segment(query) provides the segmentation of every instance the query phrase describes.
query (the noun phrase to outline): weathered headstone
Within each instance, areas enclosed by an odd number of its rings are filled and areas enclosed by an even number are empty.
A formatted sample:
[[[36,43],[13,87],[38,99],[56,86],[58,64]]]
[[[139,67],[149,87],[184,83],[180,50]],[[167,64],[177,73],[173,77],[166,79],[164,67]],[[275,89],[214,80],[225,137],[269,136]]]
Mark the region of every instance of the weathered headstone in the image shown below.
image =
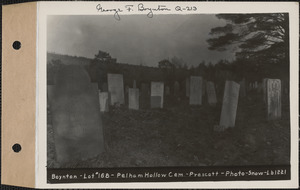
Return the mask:
[[[151,108],[163,108],[163,104],[164,88],[164,83],[162,82],[151,82]]]
[[[187,78],[186,81],[185,85],[186,91],[186,97],[189,97],[190,93],[190,78]]]
[[[111,102],[110,103],[111,105],[118,104],[124,104],[124,92],[123,75],[121,74],[109,74],[107,75],[108,79],[108,90],[110,94],[110,98]]]
[[[175,81],[174,84],[174,96],[179,96],[180,86],[179,82],[177,81]]]
[[[240,85],[238,83],[231,81],[226,81],[224,94],[223,99],[222,109],[221,113],[220,126],[221,126],[225,129],[230,127],[234,127],[235,125],[236,114],[238,102]]]
[[[240,86],[240,94],[239,92],[240,97],[246,97],[246,83],[244,78],[243,80],[239,82]]]
[[[268,79],[267,82],[267,109],[268,119],[271,120],[280,119],[281,117],[281,81],[278,79]]]
[[[206,81],[207,95],[209,105],[213,105],[213,106],[217,104],[217,101],[215,88],[214,83],[210,81],[208,81],[207,83]]]
[[[99,94],[100,110],[102,112],[108,112],[109,110],[109,93],[107,92],[100,92]]]
[[[91,84],[88,74],[82,67],[76,66],[66,66],[57,73],[56,77],[56,84],[54,88],[53,101],[51,101],[52,124],[53,124],[55,148],[56,152],[56,160],[60,163],[65,163],[76,162],[95,157],[104,151],[104,147],[102,126],[102,122],[100,116],[98,88],[98,84]]]
[[[190,79],[190,95],[189,104],[192,105],[201,105],[202,103],[202,77],[196,76],[191,76]]]
[[[139,89],[135,88],[129,88],[129,89],[128,93],[129,92],[128,96],[129,100],[129,109],[131,109],[138,110],[139,108]]]

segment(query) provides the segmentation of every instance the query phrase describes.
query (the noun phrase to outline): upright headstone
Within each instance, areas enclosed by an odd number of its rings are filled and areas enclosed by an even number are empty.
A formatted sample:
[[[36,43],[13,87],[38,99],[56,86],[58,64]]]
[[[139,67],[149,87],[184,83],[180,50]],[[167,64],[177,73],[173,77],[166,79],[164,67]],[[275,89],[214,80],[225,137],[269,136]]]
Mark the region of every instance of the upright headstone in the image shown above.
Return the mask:
[[[186,97],[189,97],[190,93],[190,78],[187,78],[186,81],[185,85],[186,91]]]
[[[164,83],[162,82],[151,82],[151,108],[163,108],[163,104],[164,88]]]
[[[98,86],[97,84],[91,84],[88,73],[81,67],[77,66],[67,66],[60,70],[56,76],[56,84],[54,88],[53,100],[51,104],[52,121],[54,133],[56,156],[56,160],[60,163],[67,163],[80,161],[95,157],[104,151],[104,147],[102,126],[102,122],[100,116]]]
[[[129,100],[129,109],[138,110],[139,108],[139,89],[135,88],[129,88],[129,89],[128,93],[129,92],[128,96]]]
[[[109,93],[107,92],[100,92],[99,94],[100,110],[102,112],[108,112],[109,110]]]
[[[118,104],[124,104],[124,92],[123,75],[121,74],[109,74],[107,75],[108,79],[108,89],[110,94],[110,98],[111,102],[110,103],[111,105]]]
[[[217,101],[215,88],[214,83],[210,81],[208,81],[207,83],[206,81],[207,95],[209,105],[213,105],[213,106],[217,104]]]
[[[180,86],[179,82],[177,81],[175,81],[174,84],[174,96],[179,96]]]
[[[245,97],[246,95],[246,83],[244,78],[243,80],[239,82],[240,86],[240,94],[239,92],[240,97]]]
[[[191,76],[190,79],[190,93],[189,104],[192,105],[201,105],[202,103],[202,77],[196,76]]]
[[[238,83],[231,81],[226,81],[224,94],[223,99],[222,109],[221,113],[220,126],[221,126],[225,129],[230,127],[234,127],[235,125],[236,114],[238,102],[240,85]]]
[[[263,96],[263,101],[266,105],[267,103],[267,80],[269,79],[265,78],[264,78],[262,82],[262,86]]]
[[[267,109],[268,119],[271,120],[280,119],[281,117],[281,81],[278,79],[268,79],[267,82]]]
[[[136,88],[136,80],[134,80],[133,83],[133,88]]]

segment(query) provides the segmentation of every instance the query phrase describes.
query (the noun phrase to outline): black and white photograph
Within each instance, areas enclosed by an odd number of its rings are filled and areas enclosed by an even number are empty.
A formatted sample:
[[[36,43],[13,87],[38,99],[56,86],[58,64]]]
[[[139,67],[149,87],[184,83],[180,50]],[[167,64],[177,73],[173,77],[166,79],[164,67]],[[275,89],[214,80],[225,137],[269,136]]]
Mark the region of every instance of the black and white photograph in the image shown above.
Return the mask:
[[[265,175],[262,179],[289,180],[291,159],[290,86],[290,36],[289,13],[284,12],[248,13],[188,14],[161,14],[151,12],[138,15],[122,15],[115,11],[113,15],[47,15],[47,68],[47,171],[94,171],[100,169],[125,172],[103,173],[104,177],[109,174],[107,181],[122,180],[147,182],[152,174],[152,181],[163,181],[158,175],[169,177],[165,181],[218,181],[235,180],[233,176],[242,175],[235,170],[221,174],[223,168],[247,168],[243,171],[245,176],[254,176]],[[52,174],[48,176],[48,184],[62,178],[66,181],[73,176]],[[81,177],[102,178],[99,172],[84,172]],[[277,169],[258,171],[260,167],[272,167]],[[110,11],[98,4],[96,8],[100,11]],[[191,6],[177,8],[182,10],[195,9]],[[141,171],[141,180],[135,171]],[[169,9],[160,6],[158,10]],[[211,177],[198,179],[207,175]],[[221,169],[219,173],[214,169]],[[154,171],[148,173],[143,170]],[[201,172],[207,169],[207,173]]]

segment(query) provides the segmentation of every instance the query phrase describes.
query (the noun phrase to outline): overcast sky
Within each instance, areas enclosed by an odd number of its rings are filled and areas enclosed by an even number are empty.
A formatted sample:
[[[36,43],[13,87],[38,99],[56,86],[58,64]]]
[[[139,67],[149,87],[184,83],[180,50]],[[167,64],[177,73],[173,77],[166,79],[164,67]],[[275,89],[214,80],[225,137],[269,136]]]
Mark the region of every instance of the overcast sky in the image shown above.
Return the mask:
[[[149,66],[157,66],[159,61],[163,59],[171,59],[175,56],[183,60],[190,66],[196,66],[203,60],[214,63],[221,59],[233,60],[233,52],[220,52],[208,50],[208,45],[206,41],[209,37],[210,29],[217,26],[222,26],[226,24],[224,20],[219,20],[213,15],[201,15],[156,15],[152,18],[149,18],[144,15],[126,16],[122,16],[120,21],[115,20],[113,16],[48,16],[47,31],[47,51],[62,54],[81,56],[90,58],[94,58],[94,56],[99,50],[107,52],[120,63],[137,64],[141,64]]]

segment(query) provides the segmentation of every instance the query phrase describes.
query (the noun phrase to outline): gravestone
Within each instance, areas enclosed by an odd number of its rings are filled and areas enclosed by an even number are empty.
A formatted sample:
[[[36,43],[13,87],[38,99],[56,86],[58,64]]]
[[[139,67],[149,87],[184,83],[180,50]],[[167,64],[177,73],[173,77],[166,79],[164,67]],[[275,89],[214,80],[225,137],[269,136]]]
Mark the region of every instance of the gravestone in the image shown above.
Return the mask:
[[[108,84],[107,83],[103,83],[102,86],[102,92],[108,92]]]
[[[240,97],[246,97],[246,83],[244,78],[243,80],[239,82],[240,86],[240,94],[239,92]]]
[[[188,78],[187,77],[185,85],[186,91],[186,97],[189,97],[190,91],[190,79]]]
[[[201,105],[202,103],[202,77],[196,76],[191,76],[190,79],[190,95],[189,104],[192,105]]]
[[[231,81],[226,81],[224,94],[223,99],[222,109],[221,113],[220,126],[221,126],[225,129],[230,127],[234,127],[235,125],[236,114],[238,102],[240,85],[238,83]]]
[[[207,96],[209,105],[211,105],[215,106],[217,103],[216,93],[214,85],[214,83],[210,81],[209,80],[206,84],[207,92]]]
[[[53,130],[56,155],[56,161],[62,164],[66,163],[82,161],[90,158],[94,158],[104,151],[103,133],[102,128],[102,122],[100,116],[98,88],[98,84],[91,84],[88,73],[81,67],[77,66],[67,66],[59,70],[56,76],[56,84],[54,88],[53,101],[51,101],[51,107]]]
[[[103,112],[108,112],[109,110],[109,93],[107,92],[99,92],[99,97],[100,107],[100,111]]]
[[[129,100],[129,109],[138,110],[139,108],[139,89],[135,88],[129,88],[129,89],[128,93],[129,92],[128,96]]]
[[[281,117],[281,81],[278,79],[268,79],[267,82],[267,108],[268,120],[273,120],[282,118]]]
[[[109,74],[107,75],[108,79],[108,90],[110,94],[110,105],[119,104],[124,104],[124,92],[123,75],[121,74]]]
[[[133,88],[136,88],[136,80],[134,80],[133,83]]]
[[[174,84],[174,96],[179,96],[180,86],[179,82],[177,81],[175,81]]]
[[[163,108],[163,104],[164,88],[164,83],[162,82],[151,82],[151,108]]]
[[[263,101],[266,105],[267,103],[267,82],[268,78],[264,78],[262,82],[262,86],[263,96]]]

